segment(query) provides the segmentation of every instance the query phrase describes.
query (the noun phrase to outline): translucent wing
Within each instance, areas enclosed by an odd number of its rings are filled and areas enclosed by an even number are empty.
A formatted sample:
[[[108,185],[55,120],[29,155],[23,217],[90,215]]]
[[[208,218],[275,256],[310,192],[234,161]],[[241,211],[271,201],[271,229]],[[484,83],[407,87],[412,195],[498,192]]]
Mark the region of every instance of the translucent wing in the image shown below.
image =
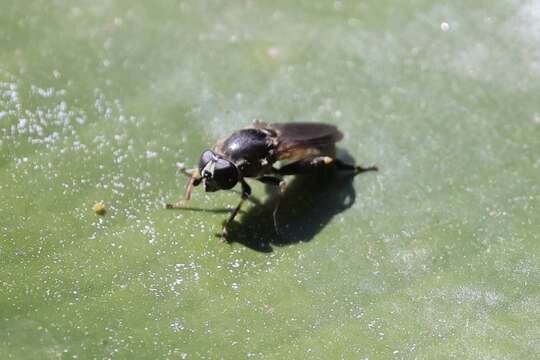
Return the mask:
[[[277,150],[279,155],[279,159],[286,159],[293,160],[322,155],[331,155],[335,147],[335,143],[339,141],[343,138],[343,134],[333,125],[321,123],[270,123],[266,127],[275,131],[277,135]]]

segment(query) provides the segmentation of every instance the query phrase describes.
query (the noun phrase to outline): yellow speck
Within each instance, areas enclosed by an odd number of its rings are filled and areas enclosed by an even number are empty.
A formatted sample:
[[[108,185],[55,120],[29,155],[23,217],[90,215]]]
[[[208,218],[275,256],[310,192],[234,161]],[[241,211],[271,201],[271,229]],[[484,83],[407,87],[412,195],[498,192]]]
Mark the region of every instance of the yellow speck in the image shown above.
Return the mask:
[[[105,203],[99,202],[93,206],[93,209],[97,215],[105,215],[106,211],[106,208],[104,204]]]

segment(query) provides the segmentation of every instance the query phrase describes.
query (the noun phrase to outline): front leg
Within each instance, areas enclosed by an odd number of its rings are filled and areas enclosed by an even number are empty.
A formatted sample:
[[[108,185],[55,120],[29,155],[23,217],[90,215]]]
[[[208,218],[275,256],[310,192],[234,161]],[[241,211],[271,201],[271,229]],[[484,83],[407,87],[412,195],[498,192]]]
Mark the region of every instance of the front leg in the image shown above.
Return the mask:
[[[184,163],[176,163],[176,168],[178,173],[179,172],[185,175],[190,178],[192,177],[195,172],[198,172],[198,168],[187,169]]]
[[[201,175],[197,169],[190,173],[190,179],[186,187],[185,193],[183,198],[181,198],[174,203],[170,203],[166,204],[166,209],[175,209],[182,208],[191,198],[191,194],[193,190],[193,187],[199,185],[202,179]]]
[[[240,210],[244,202],[249,198],[251,194],[251,190],[250,186],[246,183],[244,179],[242,179],[241,182],[242,190],[241,199],[237,206],[235,208],[231,213],[229,217],[226,221],[223,227],[222,235],[221,237],[223,241],[225,241],[228,233],[227,234],[227,229],[228,225],[232,222]]]

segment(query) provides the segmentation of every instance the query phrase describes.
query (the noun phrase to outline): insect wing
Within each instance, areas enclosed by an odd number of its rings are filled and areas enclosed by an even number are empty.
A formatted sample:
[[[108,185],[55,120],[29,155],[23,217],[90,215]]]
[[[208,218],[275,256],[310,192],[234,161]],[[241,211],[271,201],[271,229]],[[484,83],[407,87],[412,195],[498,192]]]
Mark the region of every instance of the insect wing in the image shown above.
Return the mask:
[[[339,141],[343,138],[343,134],[333,125],[321,123],[274,123],[267,126],[276,131],[278,143],[278,153],[280,159],[299,159],[319,155],[327,149],[332,149],[335,143]]]

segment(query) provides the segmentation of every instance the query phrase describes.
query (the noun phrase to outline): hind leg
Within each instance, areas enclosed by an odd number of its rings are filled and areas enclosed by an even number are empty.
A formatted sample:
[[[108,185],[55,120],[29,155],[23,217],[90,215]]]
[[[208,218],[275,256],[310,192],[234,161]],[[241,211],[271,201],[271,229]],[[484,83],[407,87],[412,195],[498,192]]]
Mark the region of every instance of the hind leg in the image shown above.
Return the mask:
[[[363,167],[346,163],[339,159],[328,156],[320,156],[307,160],[301,160],[284,166],[276,171],[279,175],[292,175],[308,173],[314,170],[332,166],[339,170],[352,171],[359,173],[369,171],[378,171],[378,166]]]
[[[378,171],[378,167],[376,165],[368,166],[370,167],[365,167],[357,165],[353,165],[346,163],[341,160],[337,159],[334,159],[333,162],[334,166],[338,169],[343,170],[349,170],[357,172],[355,173],[360,173],[370,171]]]

